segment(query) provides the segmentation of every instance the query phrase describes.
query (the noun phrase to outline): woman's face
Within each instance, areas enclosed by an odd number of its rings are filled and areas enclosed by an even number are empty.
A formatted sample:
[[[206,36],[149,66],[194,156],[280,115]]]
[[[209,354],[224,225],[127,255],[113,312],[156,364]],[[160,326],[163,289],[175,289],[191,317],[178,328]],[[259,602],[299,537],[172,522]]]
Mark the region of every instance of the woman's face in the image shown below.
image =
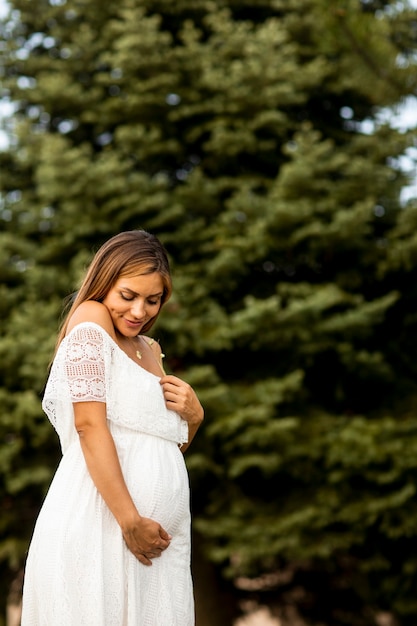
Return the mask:
[[[144,274],[136,276],[124,277],[119,278],[103,300],[103,303],[109,311],[115,328],[122,336],[131,337],[138,335],[143,327],[149,320],[157,315],[161,306],[161,300],[164,290],[164,286],[162,278],[158,272],[150,274]]]

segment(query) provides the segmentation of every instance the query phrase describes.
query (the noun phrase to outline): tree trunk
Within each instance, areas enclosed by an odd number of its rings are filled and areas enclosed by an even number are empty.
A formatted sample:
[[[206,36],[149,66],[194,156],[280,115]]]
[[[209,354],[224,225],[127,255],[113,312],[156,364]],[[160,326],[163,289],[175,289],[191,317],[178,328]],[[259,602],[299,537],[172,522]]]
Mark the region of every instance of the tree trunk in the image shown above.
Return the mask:
[[[195,534],[193,540],[193,571],[194,587],[196,610],[196,626],[231,626],[239,614],[237,596],[233,593],[232,588],[222,581],[214,566],[205,557],[200,547],[201,541],[199,536]]]

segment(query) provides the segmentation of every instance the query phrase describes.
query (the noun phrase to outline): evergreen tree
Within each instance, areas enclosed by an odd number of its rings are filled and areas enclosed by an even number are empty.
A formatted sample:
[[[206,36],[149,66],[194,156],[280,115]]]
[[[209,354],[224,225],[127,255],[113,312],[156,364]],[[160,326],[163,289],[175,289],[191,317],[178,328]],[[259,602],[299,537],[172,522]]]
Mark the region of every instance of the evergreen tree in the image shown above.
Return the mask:
[[[399,194],[408,180],[397,160],[413,142],[412,133],[401,133],[382,120],[380,113],[415,91],[416,13],[404,3],[362,0],[213,0],[126,0],[104,3],[93,0],[13,0],[11,16],[4,21],[3,80],[16,109],[10,147],[0,155],[2,199],[0,243],[2,324],[0,338],[1,401],[0,558],[12,571],[22,564],[36,513],[59,456],[56,439],[39,406],[64,297],[75,288],[83,269],[100,243],[120,230],[141,227],[156,233],[167,246],[173,265],[175,293],[157,326],[170,369],[196,386],[206,409],[206,423],[187,458],[192,478],[195,525],[209,557],[242,591],[275,579],[263,594],[271,606],[291,597],[291,590],[301,585],[307,590],[304,608],[312,620],[337,624],[373,624],[372,609],[394,610],[405,623],[415,623],[417,512],[415,504],[417,424],[414,414],[414,309],[415,202],[402,207]],[[286,584],[276,573],[285,570]]]

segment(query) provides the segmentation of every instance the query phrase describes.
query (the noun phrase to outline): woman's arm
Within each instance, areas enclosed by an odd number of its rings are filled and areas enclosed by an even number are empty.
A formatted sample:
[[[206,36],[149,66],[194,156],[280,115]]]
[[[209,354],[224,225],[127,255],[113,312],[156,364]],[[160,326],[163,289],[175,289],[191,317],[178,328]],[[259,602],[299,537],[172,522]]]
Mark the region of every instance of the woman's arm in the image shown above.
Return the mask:
[[[125,482],[113,438],[107,426],[106,417],[106,404],[98,402],[80,402],[74,404],[75,426],[79,435],[81,446],[90,475],[98,490],[120,526],[127,546],[140,562],[146,565],[151,565],[151,559],[160,555],[162,550],[166,549],[169,545],[171,538],[160,524],[148,518],[141,517],[132,499]]]
[[[188,424],[189,431],[188,442],[181,447],[181,451],[185,452],[191,443],[196,433],[204,418],[204,410],[195,392],[189,384],[175,376],[171,375],[165,375],[160,380],[167,408],[177,412]]]

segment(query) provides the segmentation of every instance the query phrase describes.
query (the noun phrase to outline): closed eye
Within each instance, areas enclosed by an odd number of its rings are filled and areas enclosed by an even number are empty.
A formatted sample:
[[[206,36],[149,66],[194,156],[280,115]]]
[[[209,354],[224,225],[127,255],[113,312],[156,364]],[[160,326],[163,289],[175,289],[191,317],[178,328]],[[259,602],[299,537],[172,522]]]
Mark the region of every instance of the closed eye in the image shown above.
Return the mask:
[[[127,295],[121,292],[120,294],[122,299],[126,301],[132,301],[134,300],[136,296],[134,295]],[[160,302],[160,298],[156,298],[158,299],[147,299],[147,304],[151,306],[157,306]]]

